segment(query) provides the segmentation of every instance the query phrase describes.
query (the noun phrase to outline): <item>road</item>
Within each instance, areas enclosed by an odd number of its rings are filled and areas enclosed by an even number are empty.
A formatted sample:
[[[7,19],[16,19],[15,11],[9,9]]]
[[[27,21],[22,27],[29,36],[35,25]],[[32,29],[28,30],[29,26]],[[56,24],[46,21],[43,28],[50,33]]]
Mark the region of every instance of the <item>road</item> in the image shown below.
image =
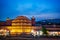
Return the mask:
[[[0,40],[60,40],[60,37],[43,37],[31,38],[27,38],[15,37],[7,37],[3,39]]]

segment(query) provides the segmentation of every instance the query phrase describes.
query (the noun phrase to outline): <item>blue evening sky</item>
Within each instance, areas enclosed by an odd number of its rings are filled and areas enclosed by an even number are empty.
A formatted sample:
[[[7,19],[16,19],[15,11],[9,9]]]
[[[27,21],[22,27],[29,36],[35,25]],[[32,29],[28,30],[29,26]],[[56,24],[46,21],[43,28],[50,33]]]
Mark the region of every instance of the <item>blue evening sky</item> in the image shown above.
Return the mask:
[[[8,17],[10,17],[12,19],[16,18],[18,16],[22,15],[26,16],[30,18],[30,17],[35,16],[35,17],[37,20],[44,19],[52,19],[50,18],[55,19],[60,19],[60,0],[0,0],[0,20],[4,20]]]

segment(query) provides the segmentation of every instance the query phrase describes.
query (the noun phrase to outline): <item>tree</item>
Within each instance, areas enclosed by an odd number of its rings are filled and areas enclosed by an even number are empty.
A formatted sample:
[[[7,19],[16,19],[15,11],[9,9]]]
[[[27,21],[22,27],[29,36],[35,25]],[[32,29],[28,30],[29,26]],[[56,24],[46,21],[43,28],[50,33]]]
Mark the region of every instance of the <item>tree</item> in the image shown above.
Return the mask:
[[[43,26],[42,25],[42,30],[43,34],[47,35],[48,33],[47,34],[47,29]]]

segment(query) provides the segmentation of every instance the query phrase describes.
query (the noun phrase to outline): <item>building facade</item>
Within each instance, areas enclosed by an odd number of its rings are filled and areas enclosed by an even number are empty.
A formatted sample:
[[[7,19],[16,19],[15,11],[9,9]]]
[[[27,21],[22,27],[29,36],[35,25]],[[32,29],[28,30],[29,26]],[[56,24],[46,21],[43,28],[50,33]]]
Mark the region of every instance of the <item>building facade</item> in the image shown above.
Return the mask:
[[[11,21],[8,17],[5,24],[7,24],[6,27],[2,27],[5,28],[9,29],[11,35],[19,34],[23,33],[30,34],[31,30],[35,27],[33,26],[31,26],[35,24],[35,21],[32,16],[32,20],[31,20],[25,16],[19,16],[17,17],[13,20]],[[34,20],[34,21],[33,22],[33,20]]]
[[[6,21],[2,22],[0,22],[0,30],[1,28],[8,29],[10,34],[13,35],[19,35],[23,33],[30,34],[32,30],[34,30],[38,33],[40,34],[40,32],[38,32],[42,29],[42,24],[41,26],[35,26],[36,22],[35,24],[35,20],[34,15],[30,20],[28,17],[24,16],[20,16],[16,17],[16,18],[12,20],[8,18],[7,19]],[[48,33],[52,34],[53,32],[60,35],[60,28],[59,28],[55,28],[58,26],[55,25],[43,25],[43,26],[47,27],[46,28],[49,32]],[[60,27],[60,24],[59,26]]]

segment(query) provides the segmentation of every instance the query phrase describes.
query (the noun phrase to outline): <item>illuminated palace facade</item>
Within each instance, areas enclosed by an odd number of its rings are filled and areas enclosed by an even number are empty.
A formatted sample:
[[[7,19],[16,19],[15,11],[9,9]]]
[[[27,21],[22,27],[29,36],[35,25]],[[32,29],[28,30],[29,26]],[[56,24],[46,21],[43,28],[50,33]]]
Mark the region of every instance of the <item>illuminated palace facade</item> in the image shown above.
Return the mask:
[[[35,20],[34,15],[31,19],[31,20],[25,16],[17,16],[19,17],[14,18],[16,19],[10,20],[8,17],[6,21],[2,22],[0,22],[0,29],[3,29],[1,28],[9,30],[11,35],[17,35],[15,34],[19,35],[23,33],[30,34],[32,30],[40,30],[42,29],[42,26],[35,26]],[[56,28],[56,25],[44,25],[49,32],[48,33],[50,34],[55,33],[60,35],[60,28]],[[51,28],[51,26],[52,26],[52,27]],[[37,31],[35,31],[35,32],[36,32]]]
[[[34,26],[35,22],[35,18],[33,17],[32,16],[31,20],[25,16],[19,16],[15,18],[16,19],[10,20],[8,17],[7,20],[5,23],[1,23],[1,25],[3,25],[5,26],[1,28],[5,28],[9,30],[11,35],[13,35],[18,34],[16,35],[23,33],[30,34],[31,30],[35,28]],[[5,24],[6,25],[4,25],[4,24]]]

